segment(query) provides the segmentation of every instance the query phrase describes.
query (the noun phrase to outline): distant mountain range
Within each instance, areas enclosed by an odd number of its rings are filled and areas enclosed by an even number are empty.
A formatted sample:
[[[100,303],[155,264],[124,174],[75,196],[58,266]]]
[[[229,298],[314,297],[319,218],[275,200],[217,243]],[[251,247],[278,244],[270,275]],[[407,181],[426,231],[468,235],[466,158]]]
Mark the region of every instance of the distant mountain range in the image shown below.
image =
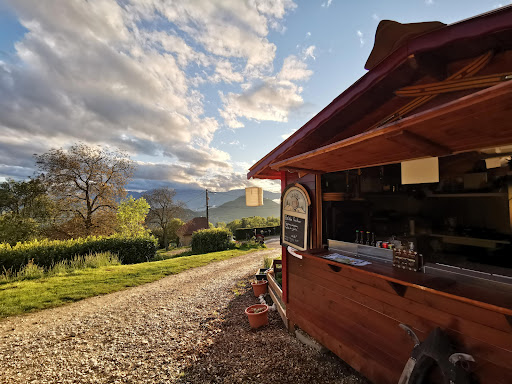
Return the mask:
[[[234,220],[245,217],[260,216],[265,218],[271,216],[276,217],[280,217],[280,205],[269,199],[264,198],[263,206],[253,207],[247,207],[246,205],[245,196],[241,196],[231,201],[229,201],[217,207],[211,208],[209,210],[209,221],[215,225],[218,221],[228,223]],[[206,216],[206,211],[195,211],[187,210],[187,215],[194,215],[191,217],[187,217],[187,219],[200,216]]]
[[[280,209],[279,204],[271,200],[280,199],[280,193],[276,193],[264,191],[264,205],[259,207],[247,207],[245,204],[245,189],[238,189],[225,192],[209,192],[209,221],[215,224],[219,221],[228,222],[245,217],[257,216],[266,217],[270,216],[279,217],[280,213]],[[205,190],[191,189],[176,189],[176,193],[175,200],[184,202],[187,208],[185,211],[184,219],[188,220],[194,217],[206,216],[205,205]],[[136,199],[142,196],[144,192],[127,191],[128,196],[131,195]]]

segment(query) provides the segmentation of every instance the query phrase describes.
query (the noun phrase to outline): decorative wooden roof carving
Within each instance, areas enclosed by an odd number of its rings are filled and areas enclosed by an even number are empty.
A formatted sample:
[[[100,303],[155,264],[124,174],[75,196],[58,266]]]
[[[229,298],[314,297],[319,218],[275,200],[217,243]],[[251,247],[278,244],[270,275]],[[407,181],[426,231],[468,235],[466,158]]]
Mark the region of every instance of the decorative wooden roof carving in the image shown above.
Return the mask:
[[[370,70],[401,46],[407,43],[408,40],[418,36],[446,26],[446,24],[437,21],[429,22],[403,24],[392,20],[382,20],[377,27],[373,49],[365,65],[365,69]]]

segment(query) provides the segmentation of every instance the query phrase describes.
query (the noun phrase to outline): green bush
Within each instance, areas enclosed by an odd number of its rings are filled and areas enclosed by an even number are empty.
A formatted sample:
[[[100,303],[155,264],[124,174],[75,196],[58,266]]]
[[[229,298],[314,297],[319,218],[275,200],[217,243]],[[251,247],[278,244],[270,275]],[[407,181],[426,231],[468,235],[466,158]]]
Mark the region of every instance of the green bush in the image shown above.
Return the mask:
[[[18,243],[14,246],[4,243],[0,243],[0,270],[18,270],[22,267],[28,264],[30,260],[39,267],[48,268],[64,260],[70,260],[77,256],[87,255],[93,253],[109,252],[117,255],[123,264],[130,264],[148,261],[154,257],[156,253],[156,240],[152,237],[145,237],[127,238],[119,236],[112,236],[110,237],[91,237],[68,240],[36,240],[22,243]]]
[[[192,236],[192,243],[191,241],[192,252],[195,254],[200,254],[212,252],[223,251],[228,249],[231,241],[232,234],[230,230],[225,228],[215,228],[211,229],[205,229],[194,232]]]
[[[251,238],[255,235],[255,231],[260,234],[261,232],[264,236],[279,235],[280,233],[280,224],[275,226],[255,227],[245,228],[241,228],[235,229],[234,234],[235,240],[240,241],[247,240]]]

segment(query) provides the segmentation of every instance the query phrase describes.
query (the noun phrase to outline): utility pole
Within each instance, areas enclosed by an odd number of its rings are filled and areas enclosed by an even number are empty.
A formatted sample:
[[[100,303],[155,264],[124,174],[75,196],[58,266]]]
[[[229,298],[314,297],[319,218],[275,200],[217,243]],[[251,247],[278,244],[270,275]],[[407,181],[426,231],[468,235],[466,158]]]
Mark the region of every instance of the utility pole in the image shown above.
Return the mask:
[[[209,208],[208,204],[209,200],[208,194],[208,190],[206,188],[206,212],[207,224],[207,228],[209,228],[209,219],[208,206]]]

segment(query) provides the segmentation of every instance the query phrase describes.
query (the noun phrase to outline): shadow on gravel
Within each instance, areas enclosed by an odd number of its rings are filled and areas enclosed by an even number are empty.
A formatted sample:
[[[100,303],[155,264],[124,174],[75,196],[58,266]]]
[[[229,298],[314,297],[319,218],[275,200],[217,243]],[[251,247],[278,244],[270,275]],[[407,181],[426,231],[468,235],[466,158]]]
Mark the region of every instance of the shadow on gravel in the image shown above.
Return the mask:
[[[177,383],[181,384],[190,383],[295,383],[299,384],[326,383],[370,384],[344,362],[332,354],[322,354],[311,348],[304,345],[288,334],[277,312],[269,311],[269,326],[255,330],[251,330],[244,311],[248,306],[258,303],[258,299],[254,297],[249,283],[245,280],[233,288],[234,298],[221,316],[221,320],[215,324],[218,328],[214,337],[210,341],[210,346],[200,351],[195,351],[198,358],[180,373]]]

